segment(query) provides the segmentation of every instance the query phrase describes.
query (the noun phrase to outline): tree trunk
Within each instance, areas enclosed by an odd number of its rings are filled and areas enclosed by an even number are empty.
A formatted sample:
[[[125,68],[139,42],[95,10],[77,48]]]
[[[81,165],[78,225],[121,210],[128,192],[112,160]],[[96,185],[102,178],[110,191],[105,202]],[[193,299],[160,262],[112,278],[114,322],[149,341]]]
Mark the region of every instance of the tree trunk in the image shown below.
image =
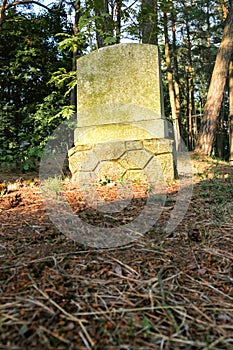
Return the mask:
[[[94,10],[96,18],[95,22],[96,32],[96,45],[97,49],[98,49],[105,46],[105,38],[108,34],[112,33],[112,29],[110,24],[109,21],[110,20],[109,7],[108,1],[104,0],[95,0],[94,3]]]
[[[78,33],[78,26],[81,14],[80,11],[80,0],[76,0],[74,4],[75,12],[75,16],[74,20],[73,31],[74,35],[77,35]],[[77,58],[79,51],[78,45],[75,44],[73,48],[72,59],[72,71],[76,71],[77,69]],[[76,87],[72,89],[70,93],[70,105],[76,106],[77,102],[77,91]]]
[[[172,8],[171,16],[172,26],[172,46],[173,54],[174,70],[173,68],[174,74],[174,91],[175,95],[176,111],[177,117],[180,122],[180,107],[181,109],[180,102],[180,89],[179,76],[178,63],[177,52],[177,48],[176,41],[177,43],[176,36],[176,16],[174,12],[174,8]],[[173,0],[172,2],[172,7],[173,5]]]
[[[175,143],[175,147],[176,151],[178,151],[180,144],[181,140],[180,139],[180,132],[179,123],[177,115],[176,105],[174,89],[173,81],[173,77],[171,65],[170,51],[169,47],[168,24],[167,12],[164,12],[164,25],[165,45],[165,56],[167,68],[167,72],[168,86],[170,102],[171,107],[172,119],[174,135]]]
[[[224,30],[224,33],[216,59],[207,97],[207,100],[204,109],[204,114],[202,119],[200,131],[196,148],[195,147],[195,152],[205,155],[210,155],[212,151],[215,136],[222,102],[229,66],[233,50],[233,0],[229,1],[229,11]]]
[[[232,165],[233,167],[233,61],[230,62],[229,77],[229,143],[230,147],[229,158],[230,165]]]
[[[195,128],[194,123],[195,119],[193,119],[193,117],[196,113],[195,108],[194,85],[193,72],[192,49],[192,47],[190,35],[190,29],[188,21],[186,21],[187,45],[188,43],[188,56],[187,54],[188,60],[188,70],[189,76],[188,80],[189,90],[189,94],[190,94],[189,98],[188,115],[189,121],[188,125],[189,125],[188,131],[189,135],[189,150],[193,150],[194,144],[194,132],[193,132]]]
[[[190,90],[189,81],[189,77],[188,62],[187,65],[185,72],[186,82],[186,122],[187,138],[187,142],[188,150],[191,150],[192,148],[192,118],[190,104]]]
[[[157,37],[158,33],[158,29],[157,27],[158,23],[157,15],[158,17],[157,10],[157,1],[155,0],[142,0],[142,4],[141,5],[143,17],[145,16],[147,20],[143,19],[142,24],[141,33],[142,31],[142,43],[150,44],[154,44],[157,45],[158,43],[158,39]]]
[[[120,43],[121,37],[121,14],[122,0],[116,0],[116,16],[117,18],[116,23],[117,21],[116,26],[116,42],[117,44]]]
[[[104,0],[95,0],[94,3],[95,12],[96,20],[95,18],[96,36],[96,45],[97,49],[104,47],[103,28],[103,18],[101,18],[101,16],[105,11],[105,4]],[[98,17],[100,18],[97,18]]]

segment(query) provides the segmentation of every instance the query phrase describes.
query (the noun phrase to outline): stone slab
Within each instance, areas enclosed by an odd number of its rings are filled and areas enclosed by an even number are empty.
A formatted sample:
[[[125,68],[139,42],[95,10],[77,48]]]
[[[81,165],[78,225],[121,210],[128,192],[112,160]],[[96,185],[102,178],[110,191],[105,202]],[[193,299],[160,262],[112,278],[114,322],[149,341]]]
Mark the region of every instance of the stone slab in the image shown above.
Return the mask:
[[[98,143],[105,142],[111,140],[137,140],[153,138],[163,138],[167,131],[166,126],[167,125],[161,118],[156,120],[142,121],[135,122],[132,124],[125,124],[115,123],[96,126],[82,127],[75,129],[74,138],[75,145],[81,145],[91,143]]]
[[[77,60],[77,67],[78,113],[78,126],[100,125],[108,123],[111,121],[127,122],[150,119],[156,119],[164,116],[163,105],[163,100],[161,90],[161,82],[158,52],[157,46],[144,44],[120,44],[103,48],[95,51]]]
[[[113,103],[107,102],[109,103],[99,105],[95,105],[87,108],[81,111],[79,106],[77,118],[78,120],[78,127],[97,125],[101,125],[106,124],[119,122],[120,123],[129,123],[137,121],[149,120],[160,119],[162,118],[161,114],[143,106],[131,104],[121,104]]]

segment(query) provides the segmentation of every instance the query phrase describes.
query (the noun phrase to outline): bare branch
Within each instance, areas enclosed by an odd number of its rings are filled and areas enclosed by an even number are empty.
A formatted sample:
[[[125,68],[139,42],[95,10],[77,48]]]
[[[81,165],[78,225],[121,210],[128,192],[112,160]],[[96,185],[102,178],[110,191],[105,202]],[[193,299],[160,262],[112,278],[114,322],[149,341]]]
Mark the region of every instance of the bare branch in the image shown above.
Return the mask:
[[[34,4],[42,7],[49,11],[53,11],[50,8],[43,4],[37,1],[31,0],[23,0],[19,1],[16,1],[12,3],[8,4],[5,6],[5,10],[7,10],[12,7],[18,6],[19,5]]]

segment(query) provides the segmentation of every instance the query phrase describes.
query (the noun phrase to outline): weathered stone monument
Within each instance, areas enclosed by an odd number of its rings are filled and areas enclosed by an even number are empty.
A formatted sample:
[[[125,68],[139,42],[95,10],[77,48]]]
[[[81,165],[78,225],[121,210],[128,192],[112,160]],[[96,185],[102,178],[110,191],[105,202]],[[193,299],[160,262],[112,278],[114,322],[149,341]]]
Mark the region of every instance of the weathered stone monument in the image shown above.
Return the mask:
[[[168,125],[164,117],[158,50],[157,46],[144,44],[121,44],[103,48],[79,59],[77,63],[78,75],[77,87],[78,93],[77,116],[77,126],[74,139],[75,145],[69,152],[69,163],[72,174],[73,180],[83,179],[87,182],[106,176],[112,180],[123,179],[140,180],[145,177],[151,181],[162,172],[165,182],[171,182],[174,177],[172,149],[172,142],[168,137]]]

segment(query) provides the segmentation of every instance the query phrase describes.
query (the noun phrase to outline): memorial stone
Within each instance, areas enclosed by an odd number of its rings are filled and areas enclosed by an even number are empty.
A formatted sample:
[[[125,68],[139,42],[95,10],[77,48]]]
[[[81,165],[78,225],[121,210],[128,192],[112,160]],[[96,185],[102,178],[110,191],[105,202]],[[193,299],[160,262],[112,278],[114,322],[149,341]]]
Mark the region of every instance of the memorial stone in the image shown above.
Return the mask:
[[[100,49],[78,59],[77,64],[77,90],[78,94],[77,103],[77,126],[74,137],[74,146],[69,152],[69,163],[73,180],[84,179],[91,181],[103,175],[113,180],[122,179],[140,180],[145,174],[156,177],[158,173],[162,171],[164,179],[168,183],[174,180],[172,141],[168,137],[168,124],[164,117],[163,101],[158,50],[157,46],[146,44],[120,44]]]

